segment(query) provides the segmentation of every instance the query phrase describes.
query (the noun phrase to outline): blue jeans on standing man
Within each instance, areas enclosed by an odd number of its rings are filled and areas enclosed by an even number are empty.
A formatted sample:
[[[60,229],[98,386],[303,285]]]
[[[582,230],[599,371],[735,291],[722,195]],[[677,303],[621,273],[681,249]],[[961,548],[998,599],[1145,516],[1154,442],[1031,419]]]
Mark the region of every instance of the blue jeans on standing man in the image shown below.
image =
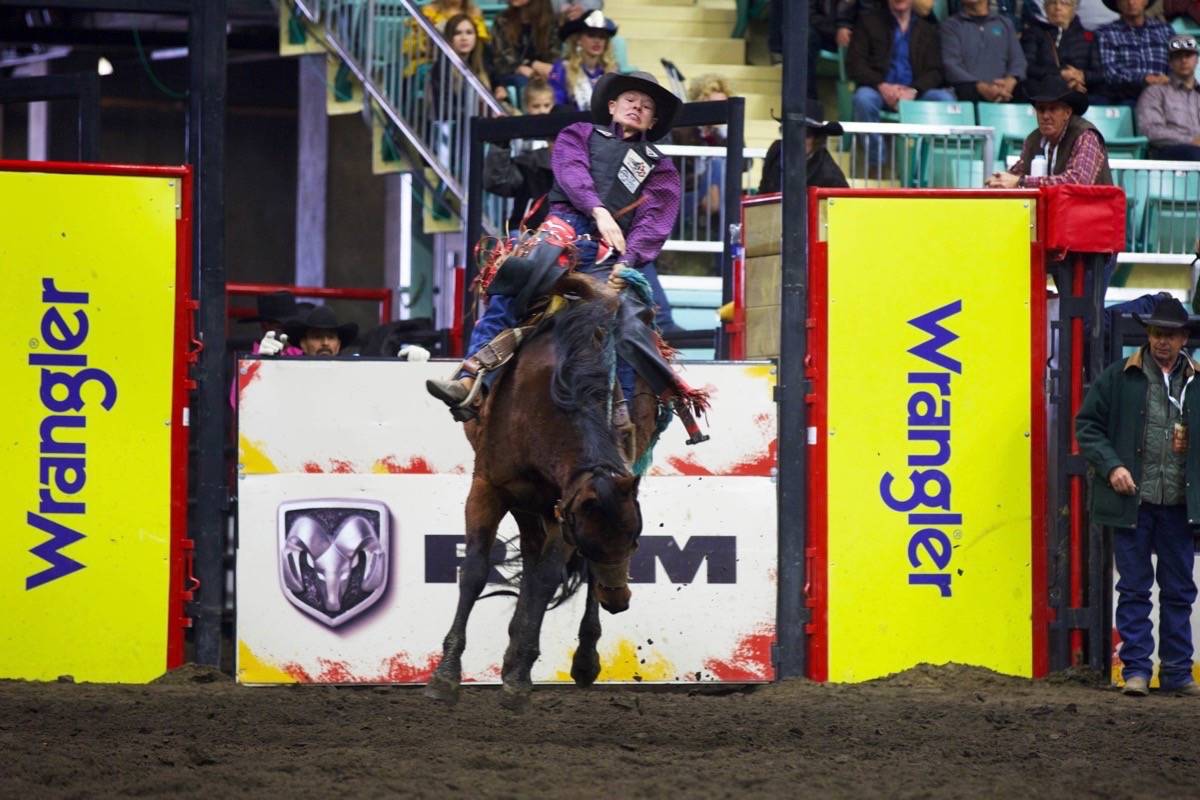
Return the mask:
[[[1113,529],[1113,548],[1115,565],[1118,572],[1116,626],[1122,641],[1120,652],[1124,679],[1139,675],[1149,680],[1152,674],[1153,634],[1151,590],[1156,578],[1159,589],[1159,642],[1160,684],[1165,689],[1176,689],[1192,682],[1193,648],[1190,616],[1197,594],[1193,571],[1195,553],[1192,530],[1187,519],[1186,505],[1159,505],[1141,502],[1136,529]],[[1151,563],[1151,553],[1157,554],[1157,565]]]
[[[879,122],[881,113],[885,106],[883,98],[878,90],[869,86],[859,86],[855,91],[852,100],[854,121],[859,122]],[[952,89],[934,88],[919,94],[917,99],[924,101],[939,102],[954,102],[956,98]],[[868,161],[873,167],[883,162],[883,142],[882,135],[874,134],[869,137]]]

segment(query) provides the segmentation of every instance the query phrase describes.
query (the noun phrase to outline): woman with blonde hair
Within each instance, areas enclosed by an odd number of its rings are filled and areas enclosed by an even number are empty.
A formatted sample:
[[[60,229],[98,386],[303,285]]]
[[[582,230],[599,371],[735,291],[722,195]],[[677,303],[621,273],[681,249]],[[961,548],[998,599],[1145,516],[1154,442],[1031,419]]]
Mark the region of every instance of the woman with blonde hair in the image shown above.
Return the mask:
[[[565,57],[557,60],[552,67],[548,80],[555,93],[555,106],[571,106],[581,111],[590,109],[593,86],[604,74],[619,71],[610,41],[617,31],[617,25],[598,9],[585,16],[565,23],[560,29],[560,37],[565,43]]]

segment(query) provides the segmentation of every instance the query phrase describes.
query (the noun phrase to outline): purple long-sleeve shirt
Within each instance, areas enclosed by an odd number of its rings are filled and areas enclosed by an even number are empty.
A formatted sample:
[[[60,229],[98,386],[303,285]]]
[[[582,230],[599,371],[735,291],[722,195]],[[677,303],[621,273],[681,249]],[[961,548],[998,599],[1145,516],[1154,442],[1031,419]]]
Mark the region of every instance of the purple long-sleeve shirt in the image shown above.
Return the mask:
[[[641,266],[656,258],[674,227],[680,208],[681,185],[678,173],[670,158],[663,156],[641,187],[646,200],[634,210],[632,223],[620,261],[632,266]],[[590,173],[590,158],[588,142],[594,126],[587,122],[579,122],[566,127],[559,132],[554,142],[551,161],[552,169],[558,185],[570,200],[570,205],[559,203],[551,204],[551,213],[573,210],[590,218],[594,208],[602,205]],[[620,133],[615,125],[614,132]]]

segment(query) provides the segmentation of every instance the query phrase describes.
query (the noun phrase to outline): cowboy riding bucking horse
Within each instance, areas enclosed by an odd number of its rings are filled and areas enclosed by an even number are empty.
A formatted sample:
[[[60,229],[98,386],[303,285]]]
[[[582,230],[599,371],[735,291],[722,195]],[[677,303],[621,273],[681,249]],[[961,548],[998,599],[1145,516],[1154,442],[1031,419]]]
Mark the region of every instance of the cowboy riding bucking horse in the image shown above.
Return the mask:
[[[526,238],[492,273],[480,276],[491,299],[485,312],[473,329],[466,358],[452,379],[427,381],[427,391],[450,407],[457,421],[475,418],[482,388],[513,355],[521,341],[534,328],[529,322],[537,304],[568,270],[584,274],[619,291],[634,283],[640,291],[623,291],[616,329],[617,377],[621,395],[614,398],[613,428],[620,433],[629,428],[628,401],[634,396],[635,376],[641,376],[660,403],[670,407],[682,418],[692,444],[706,440],[691,414],[704,408],[704,394],[688,387],[672,370],[652,326],[653,310],[649,292],[638,268],[655,260],[673,229],[680,205],[681,185],[676,167],[652,144],[668,134],[681,103],[648,73],[608,74],[597,83],[590,108],[594,123],[580,122],[565,127],[555,139],[552,160],[555,183],[549,195],[549,217],[532,236]]]

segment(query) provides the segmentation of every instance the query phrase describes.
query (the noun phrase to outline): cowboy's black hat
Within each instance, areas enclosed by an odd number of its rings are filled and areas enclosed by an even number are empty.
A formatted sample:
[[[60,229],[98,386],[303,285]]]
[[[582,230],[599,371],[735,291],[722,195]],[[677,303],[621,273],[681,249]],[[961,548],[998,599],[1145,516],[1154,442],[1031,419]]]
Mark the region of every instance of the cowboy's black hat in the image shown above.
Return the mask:
[[[818,136],[834,136],[844,134],[844,129],[838,121],[825,121],[823,107],[819,101],[809,98],[806,102],[806,109],[804,123],[808,133]],[[772,112],[771,116],[779,123],[783,120]]]
[[[257,295],[256,300],[256,315],[243,318],[239,321],[248,323],[255,322],[281,322],[296,317],[301,311],[293,294],[288,291],[277,291],[269,294]]]
[[[599,79],[594,87],[591,103],[591,113],[594,122],[606,125],[612,122],[612,116],[608,109],[608,103],[628,91],[640,91],[654,99],[656,122],[646,133],[646,138],[651,141],[656,141],[662,138],[671,130],[674,119],[680,107],[680,100],[672,93],[660,85],[653,75],[642,70],[629,73],[607,73]]]
[[[605,35],[611,38],[617,33],[618,27],[614,21],[604,15],[603,11],[597,9],[576,19],[564,23],[559,30],[560,39],[564,41],[570,36],[582,32],[589,31],[595,34]]]
[[[1081,116],[1088,109],[1089,103],[1086,94],[1071,89],[1059,73],[1052,73],[1045,78],[1028,89],[1030,104],[1062,102],[1070,106],[1075,116]]]
[[[1188,329],[1190,325],[1189,315],[1180,301],[1173,296],[1160,294],[1157,298],[1149,316],[1143,317],[1136,312],[1131,316],[1145,327],[1155,327],[1167,329]]]
[[[298,344],[308,330],[313,329],[335,330],[343,347],[352,343],[358,335],[358,325],[352,322],[340,323],[334,311],[326,306],[316,306],[307,312],[287,322],[285,328],[287,334],[292,341]]]

